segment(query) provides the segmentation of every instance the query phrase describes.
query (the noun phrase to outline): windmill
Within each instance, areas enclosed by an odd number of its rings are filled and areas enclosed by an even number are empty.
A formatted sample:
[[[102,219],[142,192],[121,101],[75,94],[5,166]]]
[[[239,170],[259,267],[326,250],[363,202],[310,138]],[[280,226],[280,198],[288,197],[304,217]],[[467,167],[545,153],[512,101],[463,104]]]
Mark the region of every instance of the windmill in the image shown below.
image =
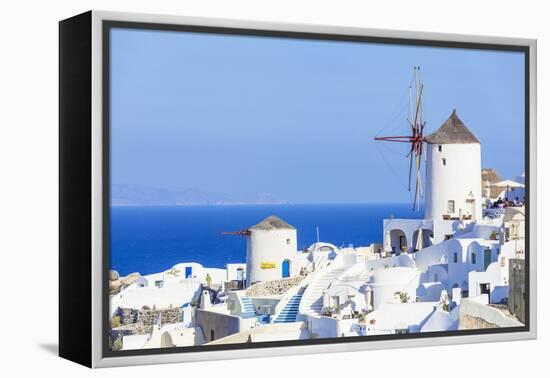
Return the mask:
[[[225,231],[220,234],[225,235],[236,235],[246,237],[250,236],[251,233],[250,230],[244,229],[243,230],[237,231]]]
[[[410,129],[410,135],[391,136],[375,137],[374,140],[379,141],[406,143],[410,144],[410,149],[407,155],[409,161],[408,188],[409,192],[412,192],[413,167],[415,180],[414,188],[413,207],[414,211],[418,210],[420,200],[423,196],[421,166],[424,140],[424,128],[426,123],[423,120],[422,112],[423,86],[420,67],[415,66],[413,70],[413,77],[409,89],[409,110],[407,120]]]

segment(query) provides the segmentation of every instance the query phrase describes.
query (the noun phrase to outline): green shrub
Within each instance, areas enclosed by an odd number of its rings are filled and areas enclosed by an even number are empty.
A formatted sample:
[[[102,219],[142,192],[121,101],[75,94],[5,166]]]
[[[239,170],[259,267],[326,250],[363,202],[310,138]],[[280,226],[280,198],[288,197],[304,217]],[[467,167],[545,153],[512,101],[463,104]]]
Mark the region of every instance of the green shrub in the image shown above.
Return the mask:
[[[407,293],[399,291],[400,292],[396,292],[395,295],[398,295],[400,299],[401,303],[408,303],[410,299],[409,295]]]
[[[112,348],[111,348],[113,351],[117,351],[122,349],[122,339],[120,336],[119,338],[115,339],[112,345]]]
[[[121,320],[120,316],[116,316],[111,319],[111,328],[116,328],[121,326]]]

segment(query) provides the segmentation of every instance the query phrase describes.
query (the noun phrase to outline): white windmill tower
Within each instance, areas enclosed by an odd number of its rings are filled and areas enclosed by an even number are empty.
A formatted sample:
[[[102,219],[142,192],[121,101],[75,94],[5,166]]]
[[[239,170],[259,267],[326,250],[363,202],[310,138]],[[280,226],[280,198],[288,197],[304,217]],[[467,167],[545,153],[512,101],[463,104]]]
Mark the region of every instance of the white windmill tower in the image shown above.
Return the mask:
[[[426,165],[425,218],[436,221],[457,219],[474,220],[481,218],[482,201],[481,188],[481,150],[479,141],[460,119],[454,109],[450,116],[439,129],[424,139],[427,144],[426,153],[427,158]]]
[[[424,87],[419,67],[414,67],[413,78],[409,87],[409,114],[407,120],[410,130],[395,136],[376,136],[374,140],[403,143],[410,149],[407,155],[409,165],[408,188],[411,193],[414,211],[420,210],[422,199],[425,205],[424,211],[425,219],[433,222],[431,229],[432,242],[439,242],[456,230],[451,222],[461,221],[460,227],[465,226],[465,222],[479,220],[482,216],[481,150],[479,141],[460,119],[455,110],[439,129],[430,135],[424,136],[426,123],[423,119],[423,101]],[[425,178],[422,172],[422,164],[425,160]],[[415,249],[422,249],[423,245],[419,243]],[[419,227],[418,236],[423,234]],[[389,242],[390,233],[386,234]],[[396,223],[393,228],[398,229]],[[415,236],[406,235],[407,238]]]
[[[256,282],[282,279],[297,275],[298,271],[292,264],[293,261],[297,254],[297,229],[277,216],[272,215],[255,225],[244,230],[233,232],[224,232],[221,234],[234,234],[243,236],[247,238],[247,256],[246,279],[247,287]]]

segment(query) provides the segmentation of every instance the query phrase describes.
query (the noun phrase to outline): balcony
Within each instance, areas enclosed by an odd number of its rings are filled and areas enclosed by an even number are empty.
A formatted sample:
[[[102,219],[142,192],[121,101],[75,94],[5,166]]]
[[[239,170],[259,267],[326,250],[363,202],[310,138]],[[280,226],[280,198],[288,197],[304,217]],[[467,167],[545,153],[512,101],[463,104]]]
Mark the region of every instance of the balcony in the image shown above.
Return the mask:
[[[443,214],[442,216],[443,220],[454,220],[452,221],[461,220],[472,220],[472,215],[462,215],[461,217],[448,214]]]

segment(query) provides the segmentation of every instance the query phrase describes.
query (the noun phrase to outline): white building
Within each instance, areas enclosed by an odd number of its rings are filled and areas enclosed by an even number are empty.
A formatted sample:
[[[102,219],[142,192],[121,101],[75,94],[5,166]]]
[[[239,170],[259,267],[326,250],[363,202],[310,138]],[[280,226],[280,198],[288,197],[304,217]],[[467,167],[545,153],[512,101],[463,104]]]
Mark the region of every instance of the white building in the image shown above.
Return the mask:
[[[427,145],[425,208],[425,215],[423,220],[417,219],[388,219],[384,221],[385,249],[390,252],[398,254],[404,251],[413,252],[441,242],[452,237],[457,233],[470,231],[471,223],[482,218],[481,171],[481,151],[480,142],[458,117],[457,113],[455,110],[439,129],[425,138]]]
[[[203,291],[200,309],[195,309],[194,316],[184,316],[193,331],[169,330],[151,339],[150,345],[192,345],[205,342],[236,342],[363,335],[457,330],[462,297],[486,298],[486,304],[504,303],[509,295],[509,260],[525,256],[525,207],[482,209],[481,156],[480,143],[454,111],[440,128],[426,138],[427,146],[425,213],[424,219],[384,219],[382,253],[378,253],[379,246],[340,249],[329,243],[317,242],[304,251],[297,251],[297,229],[276,216],[271,216],[238,234],[247,236],[247,264],[228,264],[225,270],[208,269],[193,263],[179,264],[169,271],[135,282],[139,287],[169,290],[177,288],[177,299],[181,300],[195,294],[208,275],[213,283],[246,279],[246,290],[229,291],[225,300],[212,305],[208,289]],[[143,338],[125,340],[128,348],[144,342]],[[134,289],[123,291],[127,303]],[[290,284],[283,292],[270,290]],[[146,291],[142,290],[139,300],[143,302]],[[272,289],[260,291],[263,286]],[[162,295],[171,301],[172,296]],[[303,275],[297,279],[285,279]]]
[[[226,278],[227,281],[245,281],[246,279],[246,263],[231,263],[233,264],[228,264],[226,265],[226,269],[227,273]]]
[[[274,216],[270,216],[259,223],[249,228],[247,236],[247,286],[255,282],[264,281],[275,280],[292,276],[297,274],[298,272],[292,262],[298,256],[297,245],[297,236],[296,229],[278,217]]]
[[[195,298],[199,296],[201,285],[206,285],[210,284],[222,286],[227,277],[227,273],[226,269],[211,268],[206,268],[197,263],[180,263],[163,272],[138,277],[134,283],[120,291],[119,293],[110,297],[110,305],[111,313],[113,313],[119,308],[129,308],[140,309],[144,306],[161,308],[178,307],[188,304]]]

